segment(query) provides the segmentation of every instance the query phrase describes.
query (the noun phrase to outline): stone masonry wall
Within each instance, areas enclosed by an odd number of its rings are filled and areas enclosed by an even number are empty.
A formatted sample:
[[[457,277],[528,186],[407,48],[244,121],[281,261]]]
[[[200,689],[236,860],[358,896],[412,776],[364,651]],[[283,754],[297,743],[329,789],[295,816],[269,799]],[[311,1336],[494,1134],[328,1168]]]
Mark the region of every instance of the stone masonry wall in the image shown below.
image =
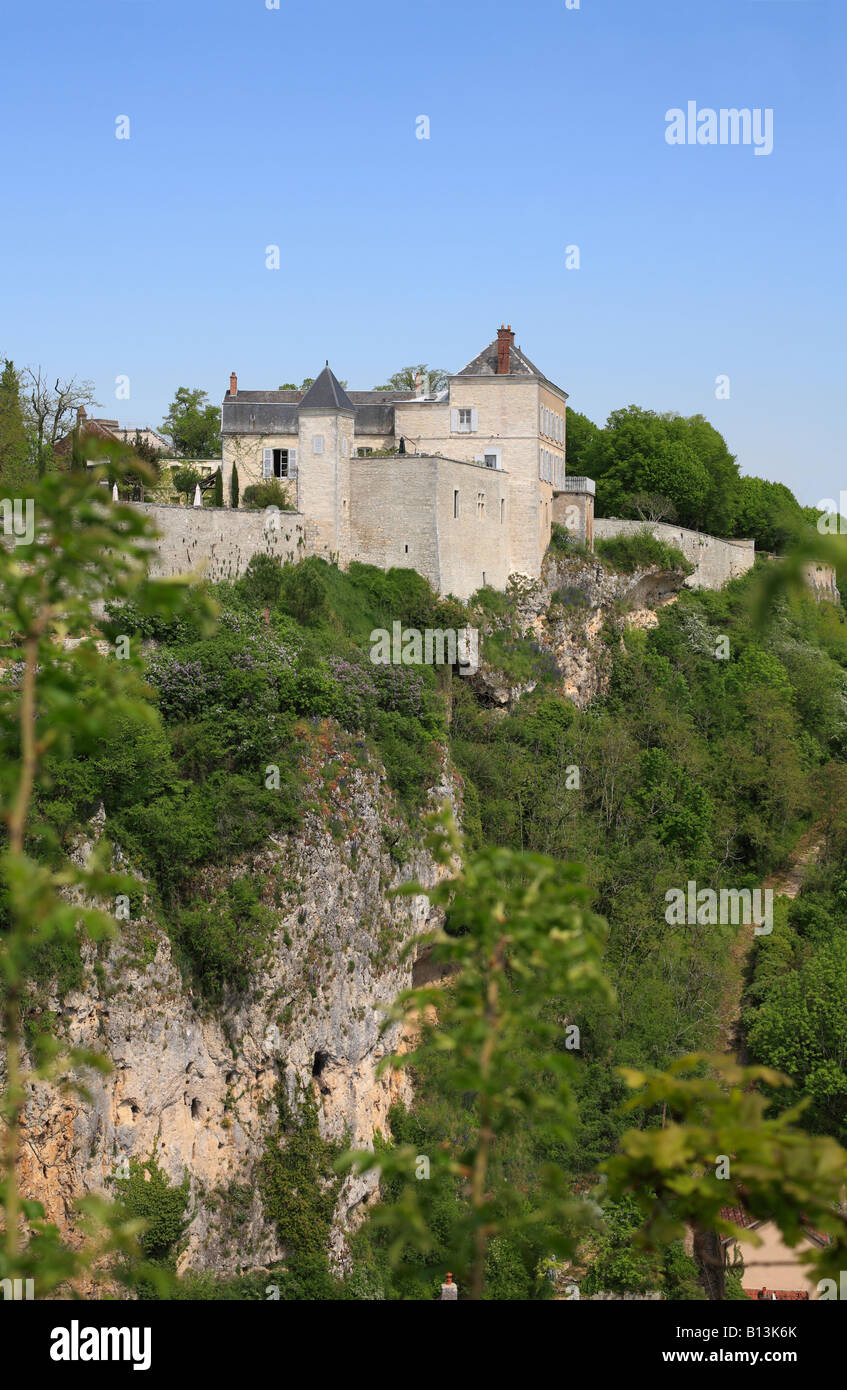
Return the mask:
[[[646,528],[659,540],[680,550],[696,569],[686,580],[686,586],[693,588],[719,589],[732,579],[739,577],[753,567],[755,559],[755,542],[751,539],[722,539],[667,523],[597,518],[594,523],[595,540],[631,535]]]
[[[164,577],[193,572],[214,582],[239,578],[254,554],[265,553],[294,562],[314,549],[311,529],[302,513],[282,512],[269,516],[267,512],[152,504],[137,504],[153,521],[160,535],[150,569],[150,575]]]

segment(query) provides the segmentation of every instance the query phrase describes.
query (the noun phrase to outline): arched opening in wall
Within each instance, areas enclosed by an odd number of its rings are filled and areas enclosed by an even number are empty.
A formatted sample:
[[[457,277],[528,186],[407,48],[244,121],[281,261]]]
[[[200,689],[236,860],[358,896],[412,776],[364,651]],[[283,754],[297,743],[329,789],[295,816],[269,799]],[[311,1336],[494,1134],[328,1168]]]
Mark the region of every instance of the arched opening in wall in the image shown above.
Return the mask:
[[[193,1119],[199,1120],[201,1117],[201,1108],[199,1099],[195,1097],[191,1103],[191,1115]]]

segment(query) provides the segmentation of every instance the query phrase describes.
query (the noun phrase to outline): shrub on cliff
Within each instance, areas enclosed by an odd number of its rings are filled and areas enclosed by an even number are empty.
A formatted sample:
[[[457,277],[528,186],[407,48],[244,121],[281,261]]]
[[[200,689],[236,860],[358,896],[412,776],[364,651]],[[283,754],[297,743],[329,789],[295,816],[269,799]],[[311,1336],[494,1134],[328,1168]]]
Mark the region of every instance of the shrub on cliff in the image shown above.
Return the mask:
[[[596,554],[617,569],[627,573],[640,568],[658,567],[687,575],[693,572],[694,567],[678,548],[671,546],[657,539],[646,527],[630,535],[624,535],[607,539],[598,539],[595,544]]]

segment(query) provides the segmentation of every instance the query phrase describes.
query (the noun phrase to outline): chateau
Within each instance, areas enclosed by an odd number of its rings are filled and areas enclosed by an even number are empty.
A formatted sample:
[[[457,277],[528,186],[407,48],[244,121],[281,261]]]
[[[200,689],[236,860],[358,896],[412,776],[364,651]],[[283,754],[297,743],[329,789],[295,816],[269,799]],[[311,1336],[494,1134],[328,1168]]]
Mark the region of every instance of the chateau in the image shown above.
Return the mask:
[[[484,584],[503,590],[511,573],[538,577],[554,520],[591,545],[594,485],[590,480],[566,478],[566,391],[545,376],[515,344],[512,328],[503,326],[492,341],[438,393],[428,393],[426,383],[407,391],[345,391],[327,364],[307,391],[241,390],[234,372],[222,406],[222,459],[225,497],[229,497],[232,468],[237,467],[240,489],[272,477],[287,485],[292,512],[279,514],[289,536],[296,536],[300,553],[324,555],[345,566],[352,561],[417,569],[438,589],[464,599]]]

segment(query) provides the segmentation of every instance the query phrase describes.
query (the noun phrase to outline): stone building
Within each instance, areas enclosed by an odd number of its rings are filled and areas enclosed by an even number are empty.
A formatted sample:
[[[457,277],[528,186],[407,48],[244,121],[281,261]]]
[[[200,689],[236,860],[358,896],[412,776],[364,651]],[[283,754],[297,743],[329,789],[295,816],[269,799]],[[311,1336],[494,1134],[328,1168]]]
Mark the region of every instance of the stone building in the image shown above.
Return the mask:
[[[222,456],[226,499],[233,465],[237,466],[240,489],[273,477],[286,484],[292,524],[300,526],[304,549],[346,565],[355,560],[384,567],[412,567],[427,577],[437,589],[465,598],[484,584],[503,589],[512,573],[538,577],[554,519],[569,525],[568,505],[575,514],[570,526],[590,541],[594,488],[569,487],[565,472],[567,392],[547,378],[515,344],[512,328],[503,326],[493,341],[438,392],[428,392],[426,382],[409,391],[346,391],[327,365],[307,391],[241,391],[234,372],[222,406]]]

